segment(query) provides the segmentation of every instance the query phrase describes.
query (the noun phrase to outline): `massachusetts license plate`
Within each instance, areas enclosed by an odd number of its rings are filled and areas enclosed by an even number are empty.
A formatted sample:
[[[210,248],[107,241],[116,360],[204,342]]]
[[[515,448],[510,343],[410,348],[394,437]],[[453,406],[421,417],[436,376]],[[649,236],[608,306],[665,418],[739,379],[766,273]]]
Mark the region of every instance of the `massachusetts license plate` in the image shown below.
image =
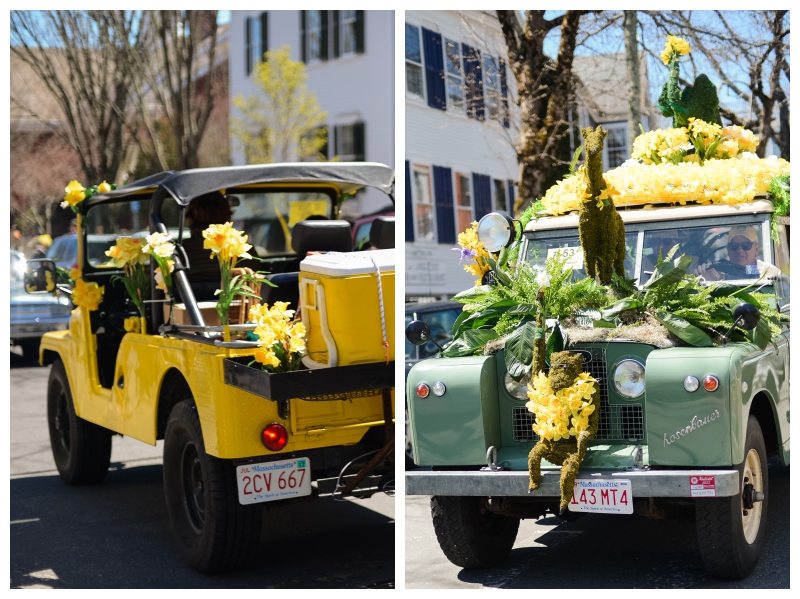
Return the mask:
[[[573,497],[569,505],[570,512],[582,512],[620,514],[633,514],[633,507],[631,485],[630,480],[604,479],[576,479],[574,484]]]
[[[310,461],[306,458],[250,464],[238,466],[236,472],[240,505],[244,505],[284,499],[311,494],[311,480]]]

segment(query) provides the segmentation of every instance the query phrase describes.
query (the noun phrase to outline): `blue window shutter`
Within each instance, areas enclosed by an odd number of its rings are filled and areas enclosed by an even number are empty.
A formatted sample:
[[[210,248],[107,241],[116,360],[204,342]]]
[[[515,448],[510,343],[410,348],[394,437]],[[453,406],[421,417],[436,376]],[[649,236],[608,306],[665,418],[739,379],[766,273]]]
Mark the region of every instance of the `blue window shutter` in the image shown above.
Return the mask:
[[[405,161],[405,240],[412,242],[414,241],[414,234],[413,223],[414,217],[412,201],[410,167],[408,161]]]
[[[427,101],[429,106],[434,108],[446,110],[444,71],[442,40],[441,34],[428,30],[422,27],[426,76],[426,80],[428,95]]]
[[[452,177],[451,169],[437,166],[433,166],[433,171],[436,211],[437,233],[438,243],[452,244],[456,243],[455,218],[453,200]]]
[[[491,176],[472,173],[475,213],[476,221],[492,211],[491,194]]]
[[[268,12],[262,12],[260,16],[261,26],[261,40],[260,57],[260,61],[264,61],[264,55],[268,50]]]
[[[307,63],[307,52],[306,29],[306,25],[307,19],[305,10],[300,10],[300,38],[301,56],[301,60],[303,63]]]
[[[466,44],[462,44],[462,52],[464,63],[467,116],[479,120],[485,120],[484,107],[484,102],[481,59],[479,50],[472,48]]]
[[[499,58],[499,64],[500,78],[502,101],[503,119],[502,121],[505,128],[510,128],[509,115],[508,90],[506,75],[506,62],[503,58]]]
[[[253,66],[251,62],[251,17],[246,17],[245,22],[246,58],[246,75],[248,76],[252,73]]]
[[[333,46],[333,57],[337,59],[340,55],[340,38],[339,34],[340,22],[340,11],[334,10],[332,12]]]
[[[509,214],[513,213],[514,209],[515,195],[515,188],[513,180],[507,180],[507,191],[508,189],[507,197],[509,209]]]
[[[320,11],[321,21],[320,48],[320,61],[328,61],[328,10],[324,10]]]
[[[365,53],[365,35],[364,28],[365,30],[364,18],[365,20],[364,10],[356,10],[356,17],[355,29],[356,39],[356,53],[361,54]]]

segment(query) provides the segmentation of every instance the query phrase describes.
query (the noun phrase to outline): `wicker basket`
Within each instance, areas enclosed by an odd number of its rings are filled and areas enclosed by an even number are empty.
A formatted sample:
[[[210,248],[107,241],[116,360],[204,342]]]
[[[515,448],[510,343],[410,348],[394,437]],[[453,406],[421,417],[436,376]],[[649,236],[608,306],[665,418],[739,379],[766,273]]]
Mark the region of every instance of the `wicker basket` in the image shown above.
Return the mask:
[[[229,311],[229,324],[244,324],[247,320],[249,313],[251,307],[259,303],[261,300],[237,295],[231,303]],[[252,276],[257,279],[265,279],[264,275],[255,274],[253,270],[249,268],[236,268],[231,271],[231,278],[238,275],[247,274]],[[252,292],[260,298],[261,294],[261,282],[246,282],[245,284]]]

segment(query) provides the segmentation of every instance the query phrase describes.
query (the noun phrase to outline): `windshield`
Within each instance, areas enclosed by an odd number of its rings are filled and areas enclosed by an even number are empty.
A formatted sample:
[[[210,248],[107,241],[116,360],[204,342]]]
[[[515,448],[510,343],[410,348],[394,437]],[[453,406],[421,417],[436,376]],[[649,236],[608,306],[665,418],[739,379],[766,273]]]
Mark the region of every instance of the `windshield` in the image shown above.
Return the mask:
[[[724,280],[751,283],[760,276],[759,263],[775,263],[770,243],[768,215],[753,215],[721,219],[703,219],[675,222],[630,223],[626,225],[626,248],[625,277],[636,279],[640,285],[649,280],[660,257],[664,258],[673,246],[678,245],[675,257],[685,254],[691,261],[686,272],[704,277],[709,282]],[[547,259],[557,252],[570,252],[571,257],[567,264],[573,267],[576,276],[585,277],[583,254],[575,229],[532,232],[528,233],[525,260],[537,269],[543,268]],[[788,258],[785,267],[780,260],[778,265],[784,275],[788,276]]]
[[[133,200],[127,199],[123,201],[96,205],[89,210],[84,219],[86,234],[86,261],[95,268],[111,267],[107,264],[109,259],[105,252],[115,245],[118,237],[144,237],[149,235],[149,220],[150,196],[142,196],[142,199]],[[163,221],[173,235],[177,238],[179,209],[177,202],[163,202],[162,213]],[[184,238],[189,234],[184,230]],[[53,250],[58,239],[54,243]]]
[[[234,227],[248,234],[248,242],[252,245],[257,256],[261,258],[293,252],[291,245],[291,230],[297,222],[308,219],[331,219],[333,202],[327,190],[325,191],[305,191],[301,192],[277,191],[246,193],[236,193],[227,197],[236,199],[231,204],[239,203],[234,208],[233,217]]]
[[[552,231],[529,238],[524,260],[538,270],[544,270],[547,259],[558,253],[570,256],[566,266],[573,268],[573,278],[584,278],[586,274],[584,265],[583,254],[577,231]],[[626,244],[625,275],[629,278],[634,278],[637,233],[626,232]]]

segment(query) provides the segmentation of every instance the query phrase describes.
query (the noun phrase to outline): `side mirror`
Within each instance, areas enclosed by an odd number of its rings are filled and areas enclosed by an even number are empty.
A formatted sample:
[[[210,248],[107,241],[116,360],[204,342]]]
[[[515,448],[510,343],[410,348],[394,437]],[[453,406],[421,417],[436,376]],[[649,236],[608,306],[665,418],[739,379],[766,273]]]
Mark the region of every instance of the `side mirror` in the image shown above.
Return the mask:
[[[429,326],[422,321],[414,320],[407,325],[405,333],[407,340],[414,345],[419,346],[425,345],[429,341],[431,340]]]
[[[751,330],[757,327],[760,320],[760,313],[758,309],[755,305],[748,303],[742,303],[734,309],[733,316],[735,324],[745,330]]]
[[[55,262],[49,259],[33,259],[27,261],[24,282],[26,292],[31,294],[48,293],[52,293],[56,291],[57,277],[57,270]]]

